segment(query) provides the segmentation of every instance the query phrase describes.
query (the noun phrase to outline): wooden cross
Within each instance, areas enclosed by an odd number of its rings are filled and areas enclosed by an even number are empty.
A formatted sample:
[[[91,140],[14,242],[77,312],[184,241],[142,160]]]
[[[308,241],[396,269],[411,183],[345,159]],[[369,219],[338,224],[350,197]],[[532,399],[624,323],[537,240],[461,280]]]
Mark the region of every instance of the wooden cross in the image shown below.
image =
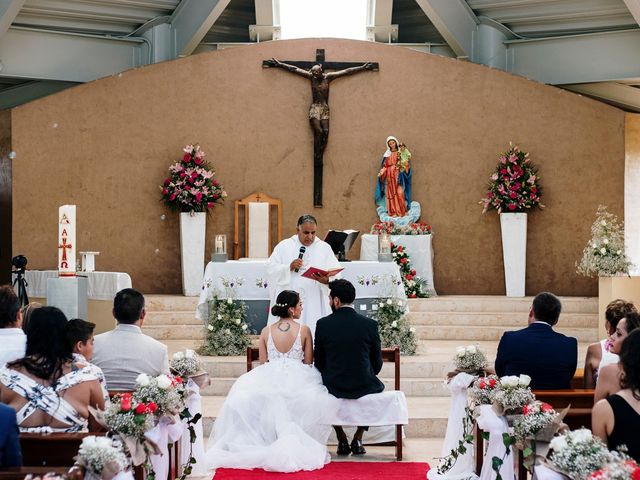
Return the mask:
[[[338,77],[349,75],[365,70],[378,70],[380,65],[376,62],[326,62],[324,49],[316,49],[316,61],[297,61],[293,60],[279,61],[274,59],[262,61],[263,68],[278,67],[305,77],[311,81],[313,101],[310,111],[309,120],[314,136],[314,180],[313,199],[315,207],[322,207],[323,159],[323,154],[328,140],[329,128],[329,108],[328,104],[329,94],[329,82]],[[323,74],[319,75],[312,68],[317,65],[321,65]],[[326,74],[325,70],[340,70],[337,72]]]

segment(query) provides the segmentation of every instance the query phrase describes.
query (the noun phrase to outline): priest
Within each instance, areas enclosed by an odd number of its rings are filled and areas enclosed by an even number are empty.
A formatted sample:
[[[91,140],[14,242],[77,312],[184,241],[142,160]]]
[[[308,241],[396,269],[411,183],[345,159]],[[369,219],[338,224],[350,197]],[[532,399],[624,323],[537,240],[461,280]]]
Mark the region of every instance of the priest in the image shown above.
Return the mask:
[[[316,237],[317,222],[313,215],[301,215],[298,220],[295,235],[280,242],[274,249],[268,263],[267,271],[269,279],[271,304],[273,307],[277,295],[284,290],[293,290],[299,293],[303,304],[303,310],[300,319],[301,324],[307,325],[314,336],[317,320],[331,313],[328,288],[329,276],[317,273],[311,278],[303,277],[304,273],[312,266],[325,271],[341,268],[330,246],[325,242]],[[279,319],[270,315],[269,324],[273,323]]]

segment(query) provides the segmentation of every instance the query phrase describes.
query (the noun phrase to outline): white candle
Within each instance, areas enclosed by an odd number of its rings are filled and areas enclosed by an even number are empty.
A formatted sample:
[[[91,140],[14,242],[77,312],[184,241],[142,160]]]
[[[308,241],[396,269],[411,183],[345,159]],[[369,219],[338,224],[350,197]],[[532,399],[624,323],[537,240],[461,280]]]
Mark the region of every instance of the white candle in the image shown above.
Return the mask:
[[[59,226],[58,241],[58,270],[59,276],[76,276],[76,205],[64,205],[59,208],[59,217],[58,222]]]

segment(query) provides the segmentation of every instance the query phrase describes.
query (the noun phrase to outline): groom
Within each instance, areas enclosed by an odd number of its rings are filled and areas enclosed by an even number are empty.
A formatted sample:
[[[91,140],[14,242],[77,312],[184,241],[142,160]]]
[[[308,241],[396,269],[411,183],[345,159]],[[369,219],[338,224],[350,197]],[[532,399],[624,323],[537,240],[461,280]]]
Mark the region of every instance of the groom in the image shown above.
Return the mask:
[[[359,314],[355,311],[352,304],[355,299],[355,288],[348,280],[340,279],[329,283],[329,295],[332,314],[319,320],[316,325],[315,344],[315,366],[321,372],[323,381],[329,392],[337,398],[356,399],[369,394],[382,392],[385,385],[375,376],[380,372],[383,363],[377,322]],[[342,426],[334,426],[338,441],[337,455],[362,455],[366,452],[362,444],[363,433],[369,427],[359,425],[350,446]]]

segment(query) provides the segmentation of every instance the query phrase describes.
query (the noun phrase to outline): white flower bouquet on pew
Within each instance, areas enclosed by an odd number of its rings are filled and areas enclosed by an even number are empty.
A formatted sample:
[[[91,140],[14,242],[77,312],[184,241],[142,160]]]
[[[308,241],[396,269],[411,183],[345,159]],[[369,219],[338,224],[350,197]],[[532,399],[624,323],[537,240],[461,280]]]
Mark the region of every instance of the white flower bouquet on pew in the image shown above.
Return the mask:
[[[85,469],[85,479],[93,479],[110,480],[119,473],[131,468],[131,461],[128,457],[123,443],[117,438],[92,436],[88,436],[83,439],[79,449],[78,454],[75,458],[76,464]]]
[[[172,372],[182,377],[187,377],[199,373],[201,369],[199,358],[193,349],[187,349],[185,350],[174,353],[171,360],[170,365]]]
[[[637,480],[640,476],[640,467],[634,460],[628,459],[621,459],[609,464],[602,468],[593,472],[589,475],[588,480],[630,480],[628,479]]]
[[[175,377],[162,374],[156,377],[151,377],[145,374],[140,374],[136,379],[136,383],[137,387],[133,395],[138,402],[151,403],[157,404],[157,410],[154,412],[157,417],[166,416],[174,416],[179,414],[184,410],[186,393],[183,382],[181,377],[177,376]]]
[[[500,381],[498,375],[487,375],[489,376],[479,378],[475,380],[468,392],[471,405],[474,407],[478,407],[481,405],[489,405],[493,403],[493,395],[500,385]]]
[[[609,451],[606,446],[599,438],[594,436],[590,430],[582,428],[553,438],[550,444],[551,452],[549,459],[552,467],[574,480],[586,480],[594,472],[613,462],[619,461],[624,458],[621,453]]]
[[[487,366],[488,362],[486,357],[478,345],[469,345],[467,346],[460,346],[456,348],[456,353],[454,360],[455,368],[459,371],[474,374],[483,371]]]
[[[505,376],[501,377],[499,386],[493,394],[493,403],[499,415],[517,415],[522,413],[522,408],[535,400],[535,398],[529,386],[531,379],[529,376],[523,374],[519,376]]]

